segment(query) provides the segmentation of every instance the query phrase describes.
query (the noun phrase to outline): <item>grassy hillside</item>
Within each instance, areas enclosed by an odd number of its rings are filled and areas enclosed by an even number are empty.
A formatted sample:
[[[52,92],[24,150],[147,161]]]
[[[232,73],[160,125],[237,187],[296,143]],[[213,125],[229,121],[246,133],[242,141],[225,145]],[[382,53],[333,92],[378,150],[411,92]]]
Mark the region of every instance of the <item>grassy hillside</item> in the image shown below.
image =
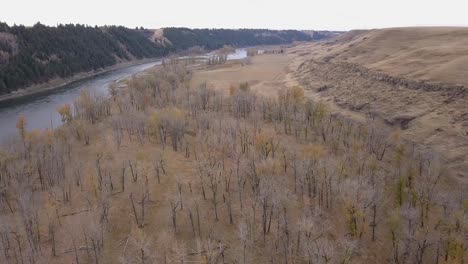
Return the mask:
[[[318,57],[350,62],[365,66],[370,69],[377,70],[391,75],[395,75],[413,79],[437,82],[449,83],[455,85],[468,85],[468,43],[468,28],[444,27],[424,27],[422,28],[394,28],[363,31],[353,31],[338,37],[327,45],[323,45],[322,51]]]
[[[284,44],[296,41],[303,41],[312,40],[311,36],[303,32],[291,30],[283,31],[245,29],[239,30],[215,29],[211,30],[207,29],[168,28],[163,30],[164,34],[158,37],[165,40],[160,42],[155,36],[158,31],[111,26],[101,27],[92,27],[80,25],[60,25],[56,27],[50,27],[38,23],[32,27],[16,26],[11,27],[4,23],[0,23],[0,95],[8,93],[28,86],[45,82],[55,78],[63,78],[71,76],[76,73],[90,71],[113,65],[119,62],[145,58],[161,57],[171,52],[177,52],[195,46],[200,46],[208,50],[217,49],[224,45],[243,46],[277,44]]]

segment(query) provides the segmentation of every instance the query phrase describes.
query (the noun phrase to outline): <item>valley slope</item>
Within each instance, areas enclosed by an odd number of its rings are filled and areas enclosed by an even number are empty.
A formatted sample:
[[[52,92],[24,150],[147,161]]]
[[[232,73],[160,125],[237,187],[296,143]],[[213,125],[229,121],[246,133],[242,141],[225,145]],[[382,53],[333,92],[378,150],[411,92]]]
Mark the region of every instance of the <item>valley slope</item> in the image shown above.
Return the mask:
[[[294,62],[291,66],[291,77],[306,88],[308,95],[317,99],[326,101],[335,112],[363,122],[370,119],[377,119],[390,130],[399,127],[405,139],[434,150],[445,157],[457,180],[466,182],[468,175],[468,92],[468,28],[391,28],[387,29],[352,31],[324,42],[301,45],[290,51],[295,57]]]

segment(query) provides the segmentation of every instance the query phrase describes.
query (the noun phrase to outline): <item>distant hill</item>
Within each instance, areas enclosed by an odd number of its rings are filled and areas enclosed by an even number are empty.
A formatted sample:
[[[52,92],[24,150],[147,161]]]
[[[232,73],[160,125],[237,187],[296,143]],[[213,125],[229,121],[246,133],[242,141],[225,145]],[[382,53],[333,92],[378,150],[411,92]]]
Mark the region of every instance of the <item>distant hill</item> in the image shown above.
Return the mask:
[[[199,46],[209,50],[217,49],[225,45],[232,45],[238,47],[258,45],[286,44],[296,41],[308,41],[316,39],[318,35],[294,30],[241,29],[237,30],[221,29],[204,29],[168,28],[156,30],[141,29],[133,29],[117,26],[94,27],[70,24],[53,27],[43,25],[38,23],[32,27],[18,26],[9,26],[4,23],[0,23],[0,94],[5,94],[31,85],[43,83],[55,78],[66,78],[80,72],[86,72],[103,68],[125,61],[129,61],[137,59],[161,57],[173,52],[178,52],[194,46]]]
[[[312,40],[311,36],[301,31],[293,30],[284,30],[248,29],[231,30],[229,29],[199,29],[177,28],[164,28],[164,37],[170,41],[174,50],[177,51],[183,50],[193,46],[201,46],[207,49],[216,49],[220,48],[224,45],[230,45],[240,47],[259,45],[270,45],[287,44],[296,41],[308,41]]]

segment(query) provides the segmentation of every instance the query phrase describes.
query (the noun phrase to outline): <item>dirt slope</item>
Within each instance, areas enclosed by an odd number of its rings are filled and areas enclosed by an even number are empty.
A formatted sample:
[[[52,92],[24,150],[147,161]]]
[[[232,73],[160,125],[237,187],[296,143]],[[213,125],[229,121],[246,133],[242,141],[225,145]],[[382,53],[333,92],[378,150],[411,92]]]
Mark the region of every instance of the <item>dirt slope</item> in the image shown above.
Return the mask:
[[[327,42],[303,45],[290,51],[297,56],[291,67],[294,72],[293,78],[306,88],[310,96],[325,100],[339,112],[358,114],[362,117],[377,118],[390,127],[401,127],[405,139],[427,146],[446,157],[449,168],[453,169],[457,179],[463,182],[468,181],[468,36],[468,28],[396,28],[365,31],[352,31]]]

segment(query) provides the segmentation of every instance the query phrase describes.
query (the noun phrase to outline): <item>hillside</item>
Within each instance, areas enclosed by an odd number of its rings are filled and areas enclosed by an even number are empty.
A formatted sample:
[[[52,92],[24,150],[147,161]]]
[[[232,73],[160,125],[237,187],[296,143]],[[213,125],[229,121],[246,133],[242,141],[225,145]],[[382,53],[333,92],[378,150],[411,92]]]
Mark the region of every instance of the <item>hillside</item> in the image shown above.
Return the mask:
[[[56,27],[50,27],[38,23],[32,27],[16,26],[11,27],[4,23],[0,23],[0,95],[22,88],[36,84],[43,83],[55,78],[67,78],[77,73],[91,71],[114,65],[120,62],[138,59],[161,57],[173,52],[178,52],[194,46],[199,46],[208,50],[218,49],[225,45],[232,45],[237,47],[257,45],[286,44],[295,41],[307,41],[313,38],[304,32],[291,30],[283,31],[244,29],[240,30],[212,29],[167,28],[162,30],[134,29],[113,26],[99,27],[92,27],[80,25],[60,25]]]
[[[296,48],[292,53],[298,55],[294,65],[294,77],[306,88],[309,95],[319,100],[324,100],[336,109],[337,113],[362,120],[374,119],[379,120],[390,128],[399,127],[405,139],[426,146],[445,157],[449,168],[454,169],[457,180],[464,182],[468,181],[468,108],[468,41],[468,28],[392,28],[366,31],[352,31],[324,42],[304,45]]]
[[[137,31],[121,27],[105,27],[101,28],[78,25],[60,25],[56,27],[49,27],[38,23],[32,27],[17,26],[9,27],[4,24],[0,28],[0,94],[4,94],[29,85],[45,82],[51,79],[68,77],[76,73],[89,71],[113,65],[122,61],[167,55],[167,50],[163,47],[154,44]]]
[[[344,34],[322,44],[320,49],[313,49],[320,52],[313,58],[320,59],[326,58],[332,61],[344,61],[358,64],[370,69],[393,75],[424,81],[445,83],[468,86],[468,43],[468,28],[455,28],[441,27],[439,28],[395,28],[364,31],[354,31]]]

